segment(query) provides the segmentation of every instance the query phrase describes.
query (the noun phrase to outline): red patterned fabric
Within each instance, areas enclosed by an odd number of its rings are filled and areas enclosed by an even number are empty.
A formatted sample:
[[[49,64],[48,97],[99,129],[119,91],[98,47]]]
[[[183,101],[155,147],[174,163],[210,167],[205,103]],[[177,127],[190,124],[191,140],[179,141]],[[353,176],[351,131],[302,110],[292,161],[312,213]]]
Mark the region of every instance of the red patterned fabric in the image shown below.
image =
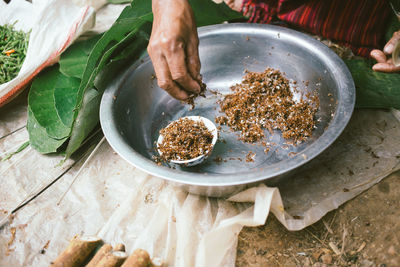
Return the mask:
[[[318,35],[340,43],[351,48],[356,55],[367,57],[372,49],[378,48],[381,49],[384,45],[384,36],[391,17],[391,10],[389,2],[385,0],[244,0],[242,9],[245,14],[250,13],[249,22],[266,23],[282,22],[290,26],[299,28],[310,33]]]

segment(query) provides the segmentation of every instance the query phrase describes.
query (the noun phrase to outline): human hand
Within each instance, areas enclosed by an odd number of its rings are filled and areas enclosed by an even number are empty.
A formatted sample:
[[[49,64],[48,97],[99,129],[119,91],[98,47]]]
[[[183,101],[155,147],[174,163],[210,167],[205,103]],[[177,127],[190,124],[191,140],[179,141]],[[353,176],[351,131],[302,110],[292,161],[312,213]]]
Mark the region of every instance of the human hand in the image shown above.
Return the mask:
[[[234,10],[238,12],[241,12],[242,8],[243,0],[224,0],[225,4],[229,6],[232,10]]]
[[[371,68],[375,71],[390,73],[400,72],[400,66],[395,66],[392,60],[392,58],[387,59],[387,55],[391,55],[393,53],[396,42],[400,42],[400,31],[398,31],[393,34],[393,36],[384,47],[383,51],[376,49],[371,51],[370,56],[376,60],[378,62]]]
[[[152,0],[152,6],[154,18],[152,32],[147,50],[153,63],[158,81],[158,85],[176,99],[185,100],[193,93],[199,93],[201,89],[200,62],[198,52],[198,45],[199,41],[193,12],[187,0]]]

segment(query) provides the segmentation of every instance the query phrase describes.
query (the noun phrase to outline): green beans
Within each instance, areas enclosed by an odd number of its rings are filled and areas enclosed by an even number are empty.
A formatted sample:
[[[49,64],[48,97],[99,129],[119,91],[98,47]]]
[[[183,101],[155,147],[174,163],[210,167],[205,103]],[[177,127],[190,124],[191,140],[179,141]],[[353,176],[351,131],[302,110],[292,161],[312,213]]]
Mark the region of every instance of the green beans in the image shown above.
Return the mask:
[[[15,31],[13,25],[1,25],[0,28],[0,84],[5,83],[15,78],[18,74],[25,58],[28,46],[29,38],[29,34],[22,31]]]

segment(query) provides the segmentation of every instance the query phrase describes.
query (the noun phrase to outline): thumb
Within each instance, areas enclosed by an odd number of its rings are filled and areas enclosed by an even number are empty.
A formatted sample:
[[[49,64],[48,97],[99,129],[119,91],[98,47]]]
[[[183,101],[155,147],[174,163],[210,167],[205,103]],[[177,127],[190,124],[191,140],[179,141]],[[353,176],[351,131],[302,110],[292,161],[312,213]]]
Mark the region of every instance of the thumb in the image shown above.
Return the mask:
[[[388,42],[385,46],[383,50],[385,54],[392,54],[395,46],[397,42],[400,42],[400,31],[398,31],[394,33],[393,36]]]

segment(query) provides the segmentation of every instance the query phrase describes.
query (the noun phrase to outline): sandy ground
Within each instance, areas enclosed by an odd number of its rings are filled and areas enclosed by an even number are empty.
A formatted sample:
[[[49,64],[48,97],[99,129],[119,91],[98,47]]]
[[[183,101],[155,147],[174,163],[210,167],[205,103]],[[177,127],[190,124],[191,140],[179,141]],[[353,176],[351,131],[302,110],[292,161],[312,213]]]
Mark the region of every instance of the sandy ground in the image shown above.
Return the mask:
[[[236,266],[243,266],[376,266],[381,267],[400,266],[400,171],[391,175],[359,196],[341,206],[340,208],[327,214],[324,218],[315,224],[301,231],[295,232],[288,231],[271,215],[264,226],[255,228],[246,228],[241,231],[238,244]]]

